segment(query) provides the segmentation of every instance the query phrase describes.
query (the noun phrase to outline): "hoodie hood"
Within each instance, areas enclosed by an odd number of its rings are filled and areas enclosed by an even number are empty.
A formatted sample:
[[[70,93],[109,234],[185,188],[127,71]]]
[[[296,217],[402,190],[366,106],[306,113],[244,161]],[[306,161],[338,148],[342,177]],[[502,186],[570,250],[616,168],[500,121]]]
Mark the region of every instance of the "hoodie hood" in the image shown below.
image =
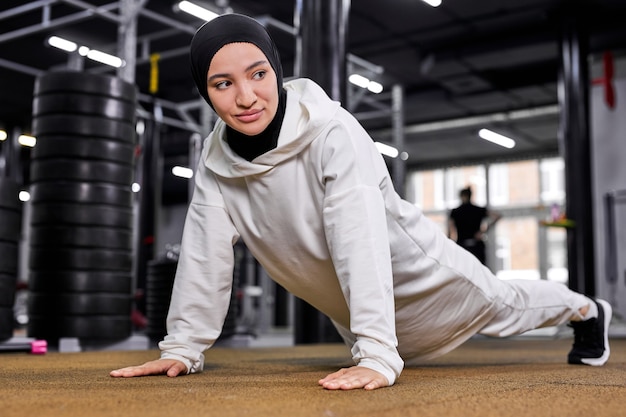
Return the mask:
[[[216,123],[213,131],[206,140],[203,158],[206,167],[217,175],[228,178],[236,178],[261,174],[270,170],[275,166],[299,153],[308,146],[323,133],[340,108],[340,102],[331,100],[321,87],[309,79],[300,78],[283,84],[287,94],[287,101],[285,115],[278,139],[277,147],[257,157],[251,161],[246,160],[235,153],[226,142],[226,125],[220,118]]]

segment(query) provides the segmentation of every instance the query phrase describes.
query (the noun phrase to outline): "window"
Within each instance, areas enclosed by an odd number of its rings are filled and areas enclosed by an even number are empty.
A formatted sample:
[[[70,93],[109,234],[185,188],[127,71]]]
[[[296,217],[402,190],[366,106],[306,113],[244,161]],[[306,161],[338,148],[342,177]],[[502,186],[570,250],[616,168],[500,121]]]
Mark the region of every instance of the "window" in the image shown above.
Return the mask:
[[[502,268],[495,272],[497,276],[502,279],[540,279],[539,268],[538,233],[538,220],[533,216],[516,216],[514,217],[503,217],[498,224],[496,230],[496,253],[497,261]]]
[[[503,206],[507,204],[509,200],[508,196],[509,184],[510,179],[507,164],[492,164],[489,169],[489,189],[490,205],[494,207],[499,206]]]
[[[562,158],[542,159],[540,163],[541,181],[541,201],[545,203],[563,203],[565,195],[564,162]]]
[[[469,186],[472,190],[472,201],[478,205],[486,205],[486,170],[484,165],[476,165],[474,166],[469,166],[450,168],[446,170],[446,208],[451,209],[455,207],[460,203],[459,194],[460,190]]]
[[[460,189],[470,186],[473,192],[473,200],[475,204],[488,206],[500,212],[504,216],[489,234],[487,245],[487,264],[499,278],[544,279],[567,283],[567,259],[566,230],[558,228],[543,228],[538,222],[549,216],[551,204],[562,204],[565,198],[564,181],[564,163],[560,157],[467,166],[415,172],[407,176],[407,199],[421,207],[426,215],[447,231],[448,212],[460,203],[458,194]]]
[[[567,247],[566,243],[567,235],[566,229],[562,228],[547,228],[546,233],[547,239],[547,249],[546,253],[547,257],[547,279],[551,281],[555,281],[567,284],[568,280],[567,255]]]

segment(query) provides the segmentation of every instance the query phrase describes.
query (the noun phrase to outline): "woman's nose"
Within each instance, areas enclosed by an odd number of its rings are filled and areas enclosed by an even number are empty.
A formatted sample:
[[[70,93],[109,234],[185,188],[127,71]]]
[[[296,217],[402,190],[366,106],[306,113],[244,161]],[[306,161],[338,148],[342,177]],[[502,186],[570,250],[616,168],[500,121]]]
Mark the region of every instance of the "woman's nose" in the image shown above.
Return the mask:
[[[237,97],[237,105],[244,107],[251,107],[255,103],[257,98],[253,88],[248,83],[244,83],[240,85]]]

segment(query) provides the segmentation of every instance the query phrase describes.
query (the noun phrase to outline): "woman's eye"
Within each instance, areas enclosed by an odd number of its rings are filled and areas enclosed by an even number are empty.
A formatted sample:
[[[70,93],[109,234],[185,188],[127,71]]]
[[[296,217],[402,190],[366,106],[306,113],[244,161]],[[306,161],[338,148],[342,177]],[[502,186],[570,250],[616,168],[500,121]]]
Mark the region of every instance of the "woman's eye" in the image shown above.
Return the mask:
[[[260,79],[264,78],[267,72],[266,70],[261,70],[254,73],[253,78],[256,79]]]
[[[222,81],[220,82],[219,82],[214,85],[216,89],[222,89],[227,88],[230,84],[230,82],[228,81]]]

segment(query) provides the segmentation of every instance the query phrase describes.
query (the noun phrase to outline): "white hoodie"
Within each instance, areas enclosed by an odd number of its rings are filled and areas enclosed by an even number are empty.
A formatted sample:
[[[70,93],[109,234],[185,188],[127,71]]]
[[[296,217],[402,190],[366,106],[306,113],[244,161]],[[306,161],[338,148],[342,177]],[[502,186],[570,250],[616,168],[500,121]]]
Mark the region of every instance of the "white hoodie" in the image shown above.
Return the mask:
[[[201,371],[204,361],[203,351],[210,347],[219,336],[229,306],[234,260],[233,245],[240,237],[272,279],[328,316],[351,347],[355,363],[379,371],[393,384],[404,366],[403,359],[433,357],[451,350],[476,333],[488,320],[489,299],[464,277],[483,269],[479,262],[462,262],[459,268],[444,267],[442,263],[457,264],[466,257],[417,207],[401,199],[395,192],[384,161],[369,136],[354,117],[327,96],[319,86],[310,80],[298,79],[286,83],[287,97],[286,112],[276,148],[249,162],[235,154],[224,141],[226,125],[220,119],[205,143],[196,178],[196,186],[186,219],[180,256],[167,323],[168,334],[160,344],[162,357],[182,360],[191,372]]]

